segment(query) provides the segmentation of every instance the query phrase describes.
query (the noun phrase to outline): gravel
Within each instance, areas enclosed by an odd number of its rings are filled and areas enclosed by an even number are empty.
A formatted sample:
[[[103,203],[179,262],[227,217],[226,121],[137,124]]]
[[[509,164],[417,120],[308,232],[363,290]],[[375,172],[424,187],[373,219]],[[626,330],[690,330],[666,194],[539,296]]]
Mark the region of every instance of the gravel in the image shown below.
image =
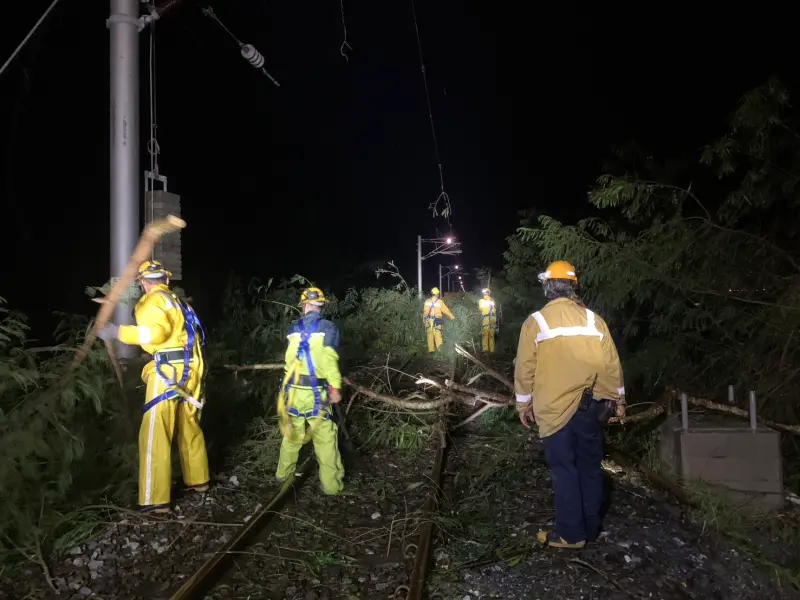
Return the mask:
[[[799,597],[775,584],[738,549],[693,525],[683,508],[615,469],[611,508],[601,538],[580,552],[543,549],[533,540],[537,530],[552,520],[552,492],[539,440],[514,426],[492,436],[473,433],[455,437],[448,455],[431,569],[427,584],[428,598],[474,600],[482,598],[523,599],[723,598],[732,600]],[[305,600],[401,599],[412,571],[414,550],[435,454],[435,439],[418,450],[364,450],[347,472],[345,494],[333,498],[322,494],[315,476],[305,483],[261,535],[234,560],[233,568],[207,597],[217,599],[249,598]],[[0,599],[39,598],[118,600],[167,598],[278,490],[276,486],[235,471],[219,477],[209,493],[178,498],[175,514],[167,521],[149,521],[133,514],[122,514],[90,541],[70,549],[48,564],[58,595],[46,588],[40,567],[31,562],[15,581],[0,583]]]
[[[428,580],[428,592],[446,599],[502,598],[508,600],[542,598],[597,599],[649,598],[654,599],[695,598],[743,599],[770,598],[796,598],[800,596],[777,585],[730,544],[694,526],[682,508],[668,502],[666,495],[647,489],[640,481],[623,475],[613,463],[606,464],[607,471],[614,471],[610,507],[600,539],[580,551],[545,549],[534,541],[537,530],[553,525],[552,491],[540,441],[525,433],[512,432],[501,441],[475,437],[456,440],[456,450],[449,456],[443,511],[455,519],[443,523],[436,542],[436,570]]]

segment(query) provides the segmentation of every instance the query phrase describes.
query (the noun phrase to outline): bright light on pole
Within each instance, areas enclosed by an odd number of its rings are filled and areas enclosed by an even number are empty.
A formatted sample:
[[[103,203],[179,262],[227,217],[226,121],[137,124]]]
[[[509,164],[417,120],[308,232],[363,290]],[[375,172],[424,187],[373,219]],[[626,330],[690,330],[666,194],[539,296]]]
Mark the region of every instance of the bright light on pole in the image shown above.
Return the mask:
[[[418,235],[417,245],[418,287],[418,297],[423,298],[422,265],[423,261],[435,255],[454,255],[461,254],[460,243],[454,242],[454,237],[425,239]],[[423,256],[422,248],[423,243],[429,243],[434,245],[434,249]],[[441,278],[442,274],[440,265],[440,288],[441,286]]]

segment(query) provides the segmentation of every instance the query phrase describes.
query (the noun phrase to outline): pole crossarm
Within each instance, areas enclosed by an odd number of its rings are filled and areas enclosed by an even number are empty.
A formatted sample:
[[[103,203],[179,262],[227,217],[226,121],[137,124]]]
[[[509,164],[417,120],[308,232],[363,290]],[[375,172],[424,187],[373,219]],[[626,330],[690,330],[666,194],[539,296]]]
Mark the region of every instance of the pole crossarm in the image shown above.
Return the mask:
[[[421,239],[422,242],[437,244],[434,249],[422,257],[421,260],[425,260],[436,255],[457,255],[462,253],[459,242],[452,242],[448,243],[445,239]]]

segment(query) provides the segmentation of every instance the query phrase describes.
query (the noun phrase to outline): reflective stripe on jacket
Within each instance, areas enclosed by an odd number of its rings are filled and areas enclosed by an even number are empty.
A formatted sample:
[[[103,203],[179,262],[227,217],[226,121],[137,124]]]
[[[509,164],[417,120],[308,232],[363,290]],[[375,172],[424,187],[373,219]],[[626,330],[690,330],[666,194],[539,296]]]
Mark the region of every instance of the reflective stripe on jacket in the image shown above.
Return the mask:
[[[583,390],[594,383],[594,395],[596,399],[618,399],[625,395],[622,366],[607,325],[601,317],[573,301],[563,297],[552,301],[525,321],[521,330],[515,367],[515,388],[518,412],[526,412],[532,406],[541,437],[551,435],[563,427],[577,410]]]

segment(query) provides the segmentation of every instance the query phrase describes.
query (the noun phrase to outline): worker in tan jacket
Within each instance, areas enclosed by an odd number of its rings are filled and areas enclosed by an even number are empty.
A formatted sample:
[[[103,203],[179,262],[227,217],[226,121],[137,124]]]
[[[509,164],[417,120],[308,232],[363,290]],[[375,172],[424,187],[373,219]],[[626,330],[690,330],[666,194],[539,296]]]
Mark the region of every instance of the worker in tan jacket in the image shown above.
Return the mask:
[[[603,476],[601,468],[603,449],[603,427],[613,412],[620,417],[625,415],[625,394],[622,369],[616,348],[605,321],[583,305],[576,294],[577,280],[575,268],[564,260],[551,263],[539,277],[549,303],[529,317],[522,326],[515,364],[516,407],[523,426],[529,427],[529,420],[535,419],[544,445],[546,462],[551,473],[555,496],[555,527],[553,531],[540,531],[537,537],[545,545],[562,548],[582,548],[588,539],[596,539],[600,529],[600,510],[603,498]]]

